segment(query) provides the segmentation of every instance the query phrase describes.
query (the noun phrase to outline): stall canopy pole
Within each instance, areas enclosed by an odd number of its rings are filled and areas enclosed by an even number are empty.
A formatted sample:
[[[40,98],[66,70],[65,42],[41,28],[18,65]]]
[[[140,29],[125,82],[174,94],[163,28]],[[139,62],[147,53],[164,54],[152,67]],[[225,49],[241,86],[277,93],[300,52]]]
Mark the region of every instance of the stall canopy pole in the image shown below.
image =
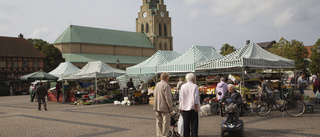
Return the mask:
[[[246,94],[245,91],[245,87],[244,74],[244,65],[242,68],[242,75],[243,87],[244,87],[243,90],[244,96]],[[247,103],[247,99],[246,97],[246,101]],[[251,96],[251,95],[250,94],[250,96]]]
[[[95,83],[96,95],[96,105],[97,103],[97,89],[98,91],[97,84],[97,73],[95,71]]]
[[[281,89],[280,94],[280,98],[283,99],[282,94],[283,96],[283,90],[282,81],[283,83],[282,74],[282,69],[280,67],[280,87],[281,85],[280,91]]]
[[[62,82],[61,80],[62,88],[62,102],[65,103],[65,95],[64,86],[63,77],[63,73],[62,75]]]

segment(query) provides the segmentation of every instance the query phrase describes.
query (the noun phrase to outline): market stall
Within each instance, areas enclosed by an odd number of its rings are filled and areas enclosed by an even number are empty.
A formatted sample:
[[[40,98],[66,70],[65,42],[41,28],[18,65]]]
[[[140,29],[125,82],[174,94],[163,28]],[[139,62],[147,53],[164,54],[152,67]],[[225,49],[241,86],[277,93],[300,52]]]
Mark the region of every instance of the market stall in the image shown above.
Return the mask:
[[[79,79],[86,80],[93,80],[94,78],[94,88],[91,88],[89,92],[92,93],[91,95],[98,99],[98,94],[97,96],[98,90],[98,78],[102,78],[115,77],[126,74],[125,73],[125,71],[113,68],[110,66],[100,61],[91,61],[93,62],[88,62],[82,69],[75,73],[70,75],[66,76],[63,77],[64,80],[81,80]],[[78,90],[73,90],[76,92],[78,92]]]
[[[75,66],[70,62],[62,62],[64,63],[60,63],[59,66],[50,72],[48,73],[55,76],[59,78],[58,81],[63,81],[63,76],[66,76],[75,73],[80,70],[80,69]],[[70,98],[74,96],[76,96],[70,92],[71,93],[67,93],[67,100],[65,97],[66,94],[64,94],[63,88],[61,88],[62,93],[60,93],[59,98],[61,99],[57,100],[57,95],[56,90],[50,90],[48,94],[48,100],[53,101],[60,101],[64,102],[69,101],[74,101],[74,98]],[[61,82],[61,87],[64,87],[63,86],[63,82]],[[68,95],[69,94],[71,95]]]
[[[258,69],[277,69],[290,68],[294,68],[294,61],[278,56],[267,51],[263,49],[255,43],[252,42],[247,45],[226,56],[215,59],[209,61],[197,62],[195,66],[196,71],[210,74],[210,73],[221,74],[237,74],[241,80],[238,86],[243,95],[246,94],[256,94],[256,91],[253,87],[252,91],[245,86],[245,75],[249,70]]]

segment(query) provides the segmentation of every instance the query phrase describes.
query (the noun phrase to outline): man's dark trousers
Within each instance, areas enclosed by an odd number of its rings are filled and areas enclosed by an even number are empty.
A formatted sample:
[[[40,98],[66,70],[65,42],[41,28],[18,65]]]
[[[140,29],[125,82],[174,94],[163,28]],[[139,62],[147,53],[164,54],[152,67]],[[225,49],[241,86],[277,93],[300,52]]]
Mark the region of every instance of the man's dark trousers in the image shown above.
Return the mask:
[[[38,98],[38,109],[41,110],[41,103],[42,101],[45,109],[46,110],[47,109],[46,104],[45,98]]]
[[[198,125],[199,121],[198,116],[198,112],[196,112],[193,110],[189,111],[183,111],[182,114],[184,122],[184,137],[190,137],[190,123],[191,125],[191,136],[194,137],[198,137]]]

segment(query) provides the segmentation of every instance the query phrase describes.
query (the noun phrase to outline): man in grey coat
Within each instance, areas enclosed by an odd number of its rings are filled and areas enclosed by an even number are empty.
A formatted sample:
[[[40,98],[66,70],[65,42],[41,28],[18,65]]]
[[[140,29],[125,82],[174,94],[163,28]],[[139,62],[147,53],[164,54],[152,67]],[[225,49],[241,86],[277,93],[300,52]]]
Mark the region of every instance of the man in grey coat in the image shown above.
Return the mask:
[[[156,119],[156,129],[157,137],[166,137],[168,134],[170,129],[170,125],[171,119],[170,114],[173,110],[172,99],[172,94],[170,86],[168,83],[169,81],[169,74],[167,73],[162,73],[160,77],[161,79],[161,81],[156,84],[154,92],[154,106],[153,110],[155,111]]]
[[[47,110],[45,99],[45,96],[47,96],[47,90],[46,86],[43,85],[41,81],[40,84],[38,85],[40,85],[36,90],[38,101],[38,111],[41,111],[41,101],[42,101],[46,112]]]

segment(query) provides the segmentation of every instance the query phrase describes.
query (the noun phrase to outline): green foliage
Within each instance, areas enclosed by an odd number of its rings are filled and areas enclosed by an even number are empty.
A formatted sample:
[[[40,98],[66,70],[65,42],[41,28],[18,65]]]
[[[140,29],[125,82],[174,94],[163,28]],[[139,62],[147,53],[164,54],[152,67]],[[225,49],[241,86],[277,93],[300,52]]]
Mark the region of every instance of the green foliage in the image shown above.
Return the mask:
[[[227,43],[223,45],[220,49],[220,54],[225,56],[226,55],[227,55],[235,51],[236,50],[235,47],[232,46]]]
[[[319,54],[317,52],[317,48],[319,47],[320,43],[320,39],[318,39],[318,40],[315,44],[313,50],[312,48],[312,52],[310,58],[311,61],[309,66],[309,70],[311,74],[315,74],[319,72]]]
[[[51,71],[57,67],[60,63],[65,61],[65,60],[62,56],[62,52],[61,54],[60,50],[53,46],[53,44],[49,44],[49,43],[40,39],[27,39],[28,43],[29,42],[36,48],[46,57],[44,62],[45,66],[45,67],[44,71],[48,72]]]
[[[303,42],[302,42],[295,40],[287,41],[286,39],[282,38],[281,38],[278,43],[274,44],[273,46],[269,51],[277,55],[281,56],[285,58],[290,59],[295,61],[295,69],[297,70],[301,70],[305,73],[308,74],[307,67],[309,66],[307,60],[304,59],[307,58],[308,54],[309,54],[307,49],[308,48],[304,47]]]

